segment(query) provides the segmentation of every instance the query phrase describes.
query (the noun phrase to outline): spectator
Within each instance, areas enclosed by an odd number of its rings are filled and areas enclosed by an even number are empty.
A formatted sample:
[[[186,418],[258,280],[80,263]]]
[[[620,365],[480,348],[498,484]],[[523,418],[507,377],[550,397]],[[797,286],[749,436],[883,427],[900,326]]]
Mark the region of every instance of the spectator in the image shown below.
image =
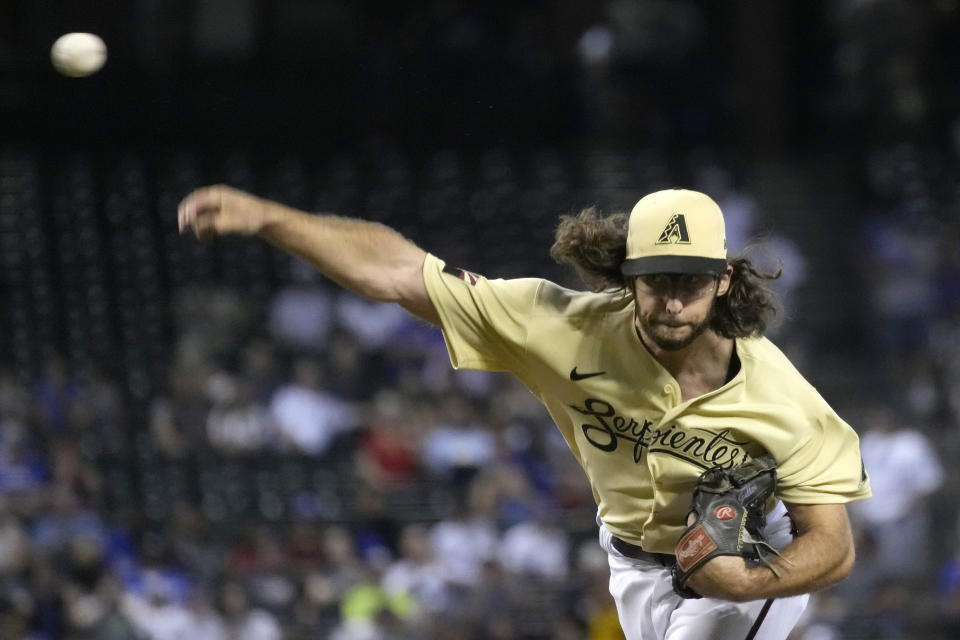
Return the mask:
[[[429,533],[434,556],[441,563],[445,580],[463,589],[472,589],[482,582],[485,563],[494,561],[499,541],[499,533],[493,516],[496,509],[496,494],[486,485],[473,482],[468,491],[468,498],[465,505],[457,504],[458,513],[454,518],[440,521],[432,527]]]
[[[609,571],[606,555],[589,539],[578,546],[576,552],[576,569],[575,580],[577,596],[572,608],[573,614],[586,628],[586,640],[624,640],[625,636],[620,626],[614,601],[608,590]]]
[[[47,358],[42,377],[36,381],[32,391],[38,415],[41,423],[48,433],[55,434],[65,433],[71,425],[71,416],[73,407],[76,401],[81,395],[81,383],[71,375],[67,361],[61,355],[53,354]]]
[[[192,623],[190,613],[184,604],[177,599],[174,586],[165,575],[158,571],[151,570],[144,573],[141,588],[135,591],[128,591],[123,600],[122,611],[139,633],[151,640],[180,640],[191,637]]]
[[[275,393],[271,401],[270,412],[278,428],[281,448],[309,455],[320,455],[326,452],[338,437],[354,428],[356,421],[354,410],[345,402],[324,390],[322,386],[322,374],[320,363],[313,357],[301,357],[296,359],[292,367],[292,380]]]
[[[423,444],[423,459],[425,464],[434,475],[462,486],[480,469],[492,461],[497,453],[496,442],[489,429],[479,423],[475,412],[467,401],[459,394],[450,394],[441,400],[441,405],[434,423],[425,436]]]
[[[205,391],[206,380],[208,373],[205,363],[186,363],[180,366],[174,365],[168,377],[167,394],[154,397],[149,410],[149,429],[154,446],[164,455],[173,458],[180,458],[192,452],[203,450],[206,444],[205,423],[210,410],[210,403]]]
[[[354,587],[344,596],[341,611],[342,622],[331,633],[331,640],[414,640],[420,636],[412,631],[410,620],[414,611],[414,605],[411,597],[404,592],[390,593],[373,583],[363,583]]]
[[[376,356],[364,353],[353,336],[342,329],[338,328],[331,332],[326,345],[326,366],[329,372],[328,390],[338,397],[351,402],[359,402],[369,399],[383,383],[378,377],[379,368],[370,366],[371,361],[377,362]]]
[[[507,573],[497,562],[491,560],[483,563],[475,584],[465,593],[464,602],[460,608],[462,612],[462,623],[478,631],[479,637],[506,640],[519,637],[519,618],[517,610],[520,605],[520,592],[525,588],[525,584]]]
[[[214,605],[213,600],[208,589],[202,586],[195,588],[189,599],[188,608],[190,619],[191,632],[189,638],[191,640],[230,640],[228,629],[223,617]]]
[[[910,211],[908,206],[885,217],[873,219],[868,229],[867,244],[869,251],[866,277],[871,286],[871,297],[884,358],[889,371],[906,371],[909,375],[914,372],[916,359],[929,347],[929,313],[937,308],[935,280],[938,255],[937,246],[938,226],[923,213]]]
[[[283,379],[279,369],[276,344],[267,338],[257,337],[247,342],[243,347],[241,353],[240,378],[245,381],[248,386],[252,400],[267,406],[273,394],[283,384]]]
[[[0,420],[13,419],[25,424],[30,419],[33,400],[29,391],[19,383],[13,370],[0,364]]]
[[[293,352],[305,352],[316,355],[322,351],[333,322],[333,313],[330,296],[320,284],[320,277],[314,269],[300,260],[292,259],[290,269],[292,282],[277,292],[269,304],[268,321],[271,337],[279,344]]]
[[[64,577],[56,568],[54,558],[49,555],[35,554],[32,558],[28,580],[22,592],[18,595],[16,604],[19,610],[27,615],[31,630],[36,632],[36,638],[62,638],[67,625],[65,618],[65,595],[67,583]]]
[[[287,613],[296,599],[298,587],[284,542],[277,531],[261,526],[257,531],[256,542],[255,562],[249,566],[243,576],[247,594],[252,603],[275,613]]]
[[[784,318],[793,317],[798,308],[797,294],[808,278],[808,262],[799,245],[788,236],[781,234],[769,234],[760,239],[751,255],[756,255],[756,263],[758,267],[770,273],[782,272],[781,276],[770,283],[771,288],[778,294]],[[786,326],[783,322],[774,328],[781,330]]]
[[[79,633],[80,637],[92,640],[140,640],[141,637],[132,623],[121,609],[122,588],[116,578],[108,574],[103,576],[94,591],[67,590],[67,616],[71,629]]]
[[[19,495],[29,500],[38,495],[38,489],[46,484],[48,465],[34,439],[32,432],[36,432],[34,425],[33,399],[29,392],[19,383],[11,370],[0,367],[0,495]]]
[[[428,616],[442,615],[444,611],[450,610],[453,600],[441,565],[434,557],[427,528],[419,524],[412,524],[404,527],[400,537],[400,557],[386,568],[380,584],[386,593],[392,595],[403,594],[411,598],[415,606],[415,614],[419,616]]]
[[[372,487],[384,488],[413,481],[419,472],[418,425],[410,407],[400,395],[384,389],[376,395],[372,403],[371,414],[366,422],[366,428],[357,451],[356,468],[361,478]]]
[[[170,506],[170,514],[164,528],[165,547],[171,561],[178,566],[189,567],[192,574],[203,580],[211,579],[223,568],[224,560],[223,551],[214,534],[214,527],[208,519],[204,518],[198,507],[184,500],[177,500]]]
[[[275,431],[271,417],[266,407],[259,404],[251,396],[246,382],[221,371],[208,379],[206,388],[212,407],[206,421],[206,428],[210,446],[219,453],[229,456],[251,454],[270,446],[274,441]]]
[[[339,324],[350,336],[355,343],[365,352],[377,351],[386,347],[396,339],[398,333],[411,322],[409,316],[395,305],[368,301],[348,291],[342,291],[337,294],[335,313]]]
[[[945,563],[941,566],[937,576],[937,589],[941,599],[941,605],[946,615],[953,619],[956,623],[960,623],[960,550],[955,546],[953,553],[947,558]]]
[[[292,524],[285,543],[287,554],[292,564],[301,569],[313,569],[322,566],[324,558],[322,541],[319,529],[311,522],[303,520],[297,520]]]
[[[943,483],[943,471],[937,454],[924,433],[912,427],[892,407],[880,407],[870,412],[865,423],[870,425],[861,442],[862,456],[873,487],[882,500],[870,500],[855,504],[853,513],[860,519],[862,529],[873,541],[873,552],[864,564],[872,567],[879,580],[916,578],[925,574],[928,568],[930,545],[930,505],[928,499]]]
[[[122,395],[116,381],[109,376],[104,365],[97,361],[88,361],[82,369],[80,391],[72,406],[72,421],[85,456],[89,457],[103,452],[122,456],[128,449],[126,428],[128,421]]]
[[[80,496],[90,505],[94,507],[101,505],[104,488],[103,480],[97,466],[83,459],[76,445],[68,440],[57,440],[52,443],[48,449],[47,458],[52,462],[51,478],[54,485],[69,488],[78,496]]]
[[[33,442],[26,425],[13,418],[0,419],[0,495],[15,496],[28,500],[40,498],[40,489],[46,485],[49,479],[49,466],[41,451]]]
[[[497,555],[500,563],[509,574],[534,577],[559,582],[566,578],[569,567],[569,543],[566,532],[557,526],[555,520],[545,507],[534,510],[534,517],[526,521],[515,524],[504,533]]]
[[[108,532],[101,515],[85,504],[72,486],[63,483],[50,486],[49,508],[34,520],[30,531],[31,543],[38,551],[50,554],[55,554],[65,551],[76,541],[88,541],[97,545],[102,550],[106,547]]]
[[[263,609],[251,607],[247,594],[241,585],[234,581],[228,581],[222,586],[220,594],[228,631],[227,637],[233,640],[279,640],[283,637],[282,628],[274,615]]]
[[[232,354],[254,319],[254,310],[250,298],[237,289],[220,286],[190,286],[175,291],[173,309],[176,325],[181,330],[174,359],[175,367],[188,367],[192,364],[200,364],[212,358],[228,357]]]
[[[6,576],[19,575],[28,565],[31,551],[29,538],[26,528],[19,517],[4,507],[0,505],[0,581]]]
[[[366,570],[359,558],[354,540],[345,527],[331,525],[322,532],[321,545],[324,561],[319,568],[310,572],[305,579],[312,606],[319,610],[321,616],[328,619],[339,615],[339,604],[345,594],[352,588],[366,579]]]

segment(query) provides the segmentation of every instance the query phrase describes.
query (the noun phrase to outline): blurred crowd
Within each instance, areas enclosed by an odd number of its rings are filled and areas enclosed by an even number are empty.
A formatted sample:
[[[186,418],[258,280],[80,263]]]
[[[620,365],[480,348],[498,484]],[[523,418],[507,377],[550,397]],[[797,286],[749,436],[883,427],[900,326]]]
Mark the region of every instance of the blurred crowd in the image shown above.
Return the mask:
[[[141,417],[130,413],[119,383],[92,365],[79,369],[53,356],[40,377],[29,387],[5,371],[0,389],[0,492],[0,638],[268,639],[273,638],[617,638],[615,614],[606,591],[606,558],[594,541],[592,499],[562,441],[532,397],[509,378],[487,374],[452,375],[440,334],[391,307],[368,303],[312,279],[297,266],[304,278],[277,293],[265,315],[264,334],[241,335],[237,313],[249,313],[237,291],[183,291],[176,304],[180,328],[166,391],[151,398]],[[271,472],[284,476],[284,486],[266,486],[258,479]],[[149,477],[160,468],[172,472],[158,482]],[[230,476],[230,464],[244,469]]]
[[[123,371],[116,361],[82,357],[84,342],[72,342],[69,356],[51,352],[32,376],[26,369],[0,368],[0,637],[37,640],[196,637],[218,639],[329,637],[338,640],[425,638],[611,639],[621,637],[606,585],[606,560],[596,543],[592,495],[561,437],[533,396],[509,375],[452,371],[440,333],[392,306],[364,301],[322,279],[307,264],[280,256],[256,264],[281,276],[224,284],[207,256],[239,269],[243,263],[229,252],[260,244],[256,239],[184,253],[185,238],[166,255],[174,286],[162,311],[171,325],[171,340],[152,345],[161,366]],[[810,224],[777,233],[774,215],[720,163],[698,156],[687,176],[690,183],[714,195],[726,213],[731,251],[747,250],[785,272],[777,284],[787,318],[772,334],[861,435],[864,458],[877,498],[851,507],[860,556],[854,574],[839,586],[815,596],[793,638],[801,639],[948,637],[960,632],[960,545],[957,540],[959,485],[945,470],[960,448],[956,420],[960,407],[957,238],[953,175],[959,156],[897,144],[871,153],[863,167],[862,212],[846,221],[811,214]],[[518,190],[508,156],[482,155],[479,182],[457,171],[458,155],[439,154],[432,170],[454,189]],[[836,315],[853,312],[856,324],[839,374],[808,318],[813,305],[831,305]],[[592,156],[607,197],[625,190],[622,155]],[[809,255],[828,232],[857,249],[840,259]],[[144,258],[132,287],[150,290],[157,257],[137,250]],[[823,299],[823,278],[846,279],[849,299]],[[558,168],[551,201],[567,196],[579,179]],[[319,196],[350,203],[358,187],[351,181]],[[665,178],[647,160],[638,165],[651,182]],[[542,268],[530,262],[509,265],[520,276]],[[139,194],[141,172],[120,181]],[[499,231],[505,242],[519,243],[508,227]],[[142,371],[162,371],[144,386]],[[155,316],[128,317],[149,327]],[[128,328],[131,349],[143,342]],[[302,175],[286,186],[298,193]],[[838,263],[859,267],[838,273]]]
[[[36,639],[251,639],[327,637],[337,640],[432,638],[611,639],[621,637],[607,588],[607,563],[595,540],[592,496],[565,445],[536,400],[508,375],[452,371],[440,333],[389,305],[366,302],[321,279],[307,264],[290,259],[287,278],[262,303],[237,288],[202,282],[176,289],[170,301],[175,333],[166,361],[167,381],[139,403],[104,361],[75,362],[53,353],[35,380],[3,368],[0,380],[0,637]],[[900,146],[872,156],[865,170],[874,210],[854,232],[862,236],[865,323],[876,349],[850,368],[865,377],[858,396],[843,399],[842,413],[859,431],[876,499],[852,506],[860,559],[853,575],[839,586],[815,597],[794,638],[882,638],[951,637],[960,630],[960,546],[956,541],[958,488],[943,467],[958,452],[957,305],[957,247],[938,213],[952,202],[951,186],[933,179],[948,172],[947,159]],[[706,164],[694,177],[727,211],[731,249],[758,248],[756,232],[765,214],[752,194],[735,187],[721,168]],[[786,308],[801,309],[816,297],[804,239],[764,234],[760,248],[779,257],[789,277],[778,283]],[[789,320],[773,334],[805,367],[817,372],[816,342],[801,339]]]

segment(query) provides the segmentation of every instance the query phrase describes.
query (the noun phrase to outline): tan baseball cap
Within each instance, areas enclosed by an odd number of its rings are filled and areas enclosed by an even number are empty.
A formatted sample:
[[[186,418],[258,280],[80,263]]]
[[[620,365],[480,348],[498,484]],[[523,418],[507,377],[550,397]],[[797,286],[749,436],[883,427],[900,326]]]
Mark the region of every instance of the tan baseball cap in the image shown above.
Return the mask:
[[[723,273],[727,265],[727,256],[724,219],[719,206],[706,194],[684,189],[671,189],[651,193],[640,200],[633,209],[629,217],[626,258],[621,267],[621,273],[629,276],[659,273]]]

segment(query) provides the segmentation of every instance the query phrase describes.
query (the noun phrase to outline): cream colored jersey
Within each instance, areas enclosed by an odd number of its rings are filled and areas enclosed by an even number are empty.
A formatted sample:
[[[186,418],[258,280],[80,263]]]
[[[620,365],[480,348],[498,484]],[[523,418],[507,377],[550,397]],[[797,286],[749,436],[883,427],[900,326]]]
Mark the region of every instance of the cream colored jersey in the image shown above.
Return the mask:
[[[543,402],[589,479],[602,521],[614,535],[652,552],[671,553],[682,530],[696,480],[704,470],[715,465],[729,467],[768,451],[778,462],[777,497],[787,502],[806,504],[839,503],[870,497],[869,482],[861,460],[857,435],[794,368],[781,351],[765,338],[735,340],[741,366],[737,375],[718,390],[684,402],[677,382],[646,350],[635,331],[632,298],[620,294],[573,291],[541,279],[492,280],[465,271],[445,269],[443,261],[428,255],[423,269],[427,291],[439,315],[452,364],[456,368],[511,371]]]

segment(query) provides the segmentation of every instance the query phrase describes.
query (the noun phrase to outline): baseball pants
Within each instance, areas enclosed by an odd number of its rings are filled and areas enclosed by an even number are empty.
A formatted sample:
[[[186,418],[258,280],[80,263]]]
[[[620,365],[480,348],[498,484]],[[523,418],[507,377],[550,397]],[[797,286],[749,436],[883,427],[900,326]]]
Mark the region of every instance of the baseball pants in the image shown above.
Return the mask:
[[[601,524],[600,529],[600,544],[607,553],[611,573],[610,591],[615,600],[621,625],[628,640],[784,640],[795,626],[809,599],[807,594],[785,598],[737,603],[713,599],[683,599],[672,590],[671,569],[652,556],[648,559],[638,559],[626,556],[613,547],[611,533]],[[782,504],[768,515],[764,533],[774,547],[783,548],[792,540],[790,521]]]

